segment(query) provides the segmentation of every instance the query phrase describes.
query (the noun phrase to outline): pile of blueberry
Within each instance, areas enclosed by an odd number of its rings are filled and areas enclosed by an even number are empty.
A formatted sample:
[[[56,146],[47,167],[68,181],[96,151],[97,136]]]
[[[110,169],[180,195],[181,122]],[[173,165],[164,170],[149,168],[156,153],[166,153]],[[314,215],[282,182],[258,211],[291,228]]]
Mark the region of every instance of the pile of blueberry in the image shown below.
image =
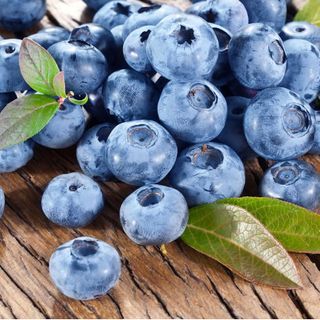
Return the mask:
[[[305,22],[287,22],[287,4],[285,0],[217,0],[197,1],[184,12],[167,4],[143,6],[128,1],[86,0],[87,5],[97,11],[92,22],[81,26],[70,32],[62,28],[51,27],[29,36],[48,50],[65,73],[67,89],[73,91],[78,95],[89,94],[90,100],[84,109],[66,102],[45,128],[31,140],[0,151],[0,172],[12,172],[25,165],[32,157],[35,144],[57,149],[67,148],[77,143],[77,158],[83,173],[71,173],[58,176],[49,183],[43,195],[41,205],[47,218],[58,225],[69,228],[84,227],[97,217],[104,207],[104,198],[98,183],[116,179],[139,188],[123,201],[120,211],[121,226],[130,239],[141,245],[162,245],[173,241],[182,235],[188,222],[188,207],[214,202],[218,199],[241,196],[245,183],[245,172],[243,161],[256,156],[275,161],[262,178],[260,190],[262,196],[278,198],[315,210],[320,204],[320,177],[313,167],[299,158],[307,153],[320,154],[320,125],[317,121],[316,100],[320,90],[320,28]],[[50,274],[55,284],[65,295],[77,299],[91,299],[107,293],[116,283],[120,275],[121,264],[117,251],[105,242],[83,236],[60,246],[50,259]],[[16,97],[14,92],[29,90],[19,71],[18,60],[21,39],[0,40],[0,110]],[[41,19],[45,12],[45,1],[0,1],[0,26],[15,32],[22,31]],[[5,197],[1,191],[0,200],[2,213]]]

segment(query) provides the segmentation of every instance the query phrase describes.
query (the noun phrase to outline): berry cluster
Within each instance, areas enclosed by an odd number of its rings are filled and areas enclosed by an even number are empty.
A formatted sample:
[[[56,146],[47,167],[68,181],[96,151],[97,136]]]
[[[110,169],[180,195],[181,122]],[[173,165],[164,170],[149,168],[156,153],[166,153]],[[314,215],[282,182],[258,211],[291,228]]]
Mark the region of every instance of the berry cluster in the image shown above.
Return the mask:
[[[320,205],[320,177],[313,167],[298,158],[309,152],[320,154],[320,126],[314,104],[320,90],[320,28],[305,22],[287,22],[287,5],[285,0],[217,0],[197,1],[184,12],[170,5],[141,6],[128,1],[86,0],[87,6],[97,11],[91,23],[79,26],[70,33],[63,28],[51,27],[29,36],[49,51],[65,75],[66,87],[78,96],[89,94],[89,103],[83,108],[65,102],[45,128],[30,140],[0,151],[0,172],[12,172],[25,165],[32,157],[35,144],[57,149],[67,148],[77,143],[77,159],[83,172],[60,175],[51,181],[44,192],[41,203],[44,214],[53,222],[67,228],[84,227],[97,217],[104,207],[104,197],[98,183],[116,179],[139,188],[125,199],[120,209],[120,220],[124,231],[133,242],[142,245],[160,245],[174,241],[182,235],[188,222],[188,207],[214,202],[218,199],[241,196],[245,183],[245,172],[243,161],[258,156],[276,162],[265,173],[260,186],[261,195],[286,200],[313,210]],[[120,275],[120,259],[116,250],[100,240],[84,237],[73,240],[59,247],[50,260],[50,274],[55,284],[65,295],[77,299],[92,299],[107,293],[116,283]],[[19,70],[19,53],[21,39],[0,40],[0,110],[16,97],[14,91],[30,91]],[[45,12],[45,1],[0,1],[0,26],[15,32],[26,29],[41,19]],[[4,194],[0,192],[0,209],[3,213]]]

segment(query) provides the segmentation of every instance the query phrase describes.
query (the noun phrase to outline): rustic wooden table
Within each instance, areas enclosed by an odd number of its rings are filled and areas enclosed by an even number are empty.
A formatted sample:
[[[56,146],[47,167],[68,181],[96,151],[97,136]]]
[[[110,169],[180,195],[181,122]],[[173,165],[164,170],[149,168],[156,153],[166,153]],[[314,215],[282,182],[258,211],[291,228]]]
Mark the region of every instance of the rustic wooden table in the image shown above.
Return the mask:
[[[50,223],[42,214],[40,206],[41,195],[48,182],[54,177],[60,174],[80,170],[76,162],[74,149],[60,151],[50,150],[38,147],[33,160],[25,167],[15,173],[0,175],[0,184],[5,190],[7,203],[4,217],[1,222],[0,229],[2,240],[0,244],[0,318],[7,318],[192,318],[320,318],[320,260],[316,256],[300,255],[292,255],[303,278],[304,289],[293,291],[284,291],[251,284],[235,276],[221,265],[189,248],[179,241],[167,246],[168,255],[164,257],[157,247],[141,247],[133,244],[122,232],[118,219],[119,206],[126,195],[131,192],[132,188],[120,183],[107,183],[103,185],[107,205],[103,213],[90,227],[77,230],[67,230]],[[94,301],[79,302],[66,298],[58,292],[49,279],[48,268],[48,261],[52,252],[61,244],[80,235],[89,235],[104,240],[118,248],[122,258],[123,267],[120,282],[106,297]],[[44,25],[60,25],[70,29],[82,22],[90,20],[90,12],[81,0],[48,0],[48,14],[32,32]],[[257,190],[256,186],[267,163],[254,160],[247,163],[247,184],[245,194],[255,195]],[[188,6],[188,0],[154,1],[157,2],[169,2],[184,7]],[[311,162],[320,170],[320,157],[310,157],[305,158]],[[0,31],[7,37],[13,36]]]

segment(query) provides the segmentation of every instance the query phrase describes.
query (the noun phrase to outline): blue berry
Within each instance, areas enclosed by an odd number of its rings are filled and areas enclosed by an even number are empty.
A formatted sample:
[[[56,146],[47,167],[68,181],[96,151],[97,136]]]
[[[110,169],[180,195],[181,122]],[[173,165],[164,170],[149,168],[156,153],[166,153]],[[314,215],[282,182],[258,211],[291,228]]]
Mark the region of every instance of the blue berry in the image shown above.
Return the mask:
[[[124,24],[128,17],[138,10],[141,6],[137,4],[133,4],[126,1],[110,1],[101,8],[95,15],[93,19],[93,22],[100,25],[109,30],[119,25]]]
[[[189,214],[187,202],[180,192],[172,188],[160,185],[152,184],[140,188],[126,198],[122,204],[120,210],[120,221],[125,232],[131,240],[140,245],[160,245],[172,242],[180,237],[183,233],[187,225]]]
[[[105,156],[105,150],[107,139],[115,126],[111,124],[105,123],[93,127],[88,130],[83,136],[78,145],[76,155],[77,153],[77,159],[82,170],[88,176],[100,181],[108,181],[112,176],[112,174],[108,168],[106,163]]]
[[[107,142],[106,152],[107,164],[112,173],[120,180],[126,183],[139,186],[144,184],[157,183],[166,177],[172,168],[176,160],[177,154],[177,146],[173,138],[164,128],[154,121],[146,120],[134,121],[119,124],[111,133]]]
[[[91,39],[91,34],[88,27],[74,29],[71,34],[70,39],[66,41],[59,42],[50,47],[48,50],[54,58],[62,71],[64,71],[67,91],[72,91],[80,95],[80,94],[91,93],[97,90],[103,83],[107,76],[108,70],[108,64],[103,54],[90,43]]]
[[[73,105],[69,102],[65,102],[60,108],[44,129],[43,129],[36,135],[33,138],[34,141],[43,146],[54,149],[60,149],[67,148],[75,144],[81,137],[85,129],[85,116],[84,112],[80,106]]]
[[[262,89],[278,85],[284,77],[287,65],[287,59],[282,40],[272,28],[266,25],[258,23],[253,23],[243,28],[233,36],[230,42],[229,51],[229,62],[234,75],[241,84],[252,89]]]
[[[123,31],[123,39],[125,40],[130,33],[135,30],[141,27],[150,25],[154,26],[158,24],[162,19],[172,14],[180,13],[180,9],[176,7],[164,4],[161,5],[159,4],[149,6],[143,7],[140,8],[127,19],[124,24]]]
[[[123,47],[123,51],[124,57],[129,66],[138,72],[145,73],[153,71],[153,68],[147,56],[146,47],[147,41],[152,30],[154,26],[144,26],[135,30],[129,34],[124,43]]]
[[[0,93],[6,93],[16,91],[25,91],[28,87],[23,78],[20,71],[19,64],[19,56],[21,44],[21,40],[13,39],[7,39],[3,40],[0,40]]]
[[[245,135],[250,146],[256,153],[265,158],[279,161],[284,160],[293,159],[302,156],[310,150],[313,144],[315,131],[315,113],[307,102],[299,97],[296,93],[284,88],[270,88],[262,91],[252,100],[246,112],[244,122]]]
[[[217,137],[220,133],[225,125],[227,114],[227,107],[226,100],[218,89],[208,81],[202,80],[197,80],[190,82],[182,82],[172,81],[167,84],[163,90],[158,105],[158,113],[160,121],[164,126],[175,138],[191,143],[207,142]]]
[[[232,33],[236,32],[243,27],[249,23],[248,14],[243,4],[238,0],[212,0],[208,1],[200,1],[188,8],[186,12],[188,13],[197,15],[209,22],[219,25],[227,29]]]
[[[218,141],[229,146],[239,155],[241,159],[245,160],[255,156],[255,154],[248,144],[244,132],[243,124],[244,120],[244,116],[247,108],[250,103],[250,99],[242,97],[236,96],[234,97],[227,97],[228,113],[226,124],[220,135],[217,137],[217,141]]]
[[[34,143],[30,140],[25,142],[0,150],[0,173],[13,172],[24,166],[33,158],[34,152],[33,153]]]
[[[189,206],[194,206],[213,202],[219,199],[233,197],[239,197],[243,190],[245,182],[245,170],[242,162],[236,153],[229,146],[211,142],[206,144],[198,144],[190,147],[181,152],[169,177],[171,185],[182,193],[185,197]]]
[[[295,39],[299,39],[306,40],[312,43],[317,46],[320,51],[320,27],[305,21],[293,21],[295,22],[290,22],[285,25],[282,29],[280,35],[283,40]]]
[[[70,173],[57,176],[49,183],[43,194],[41,202],[42,209],[47,218],[54,223],[67,228],[78,228],[86,226],[96,218],[102,210],[104,206],[104,201],[103,194],[98,184],[90,178],[80,173]]]
[[[286,20],[287,12],[287,7],[286,0],[253,0],[255,1],[249,0],[240,0],[244,5],[247,10],[249,18],[249,23],[263,23],[268,25],[274,29],[279,32],[284,25]]]
[[[44,16],[46,12],[46,0],[12,0],[8,1],[4,0],[0,0],[0,27],[15,32],[20,32],[30,28],[41,20]]]
[[[280,86],[287,88],[297,93],[308,102],[315,100],[320,90],[320,51],[315,45],[305,40],[297,39],[291,39],[284,42],[284,47],[286,51],[288,59],[286,72]]]
[[[184,81],[193,80],[199,78],[209,78],[212,74],[218,58],[219,52],[219,44],[216,36],[209,24],[202,19],[196,16],[184,14],[175,14],[165,18],[154,28],[149,37],[147,44],[147,55],[154,69],[163,76],[171,80],[179,80]]]
[[[2,217],[4,213],[5,203],[5,196],[2,188],[0,188],[0,218]]]
[[[289,161],[279,162],[275,164],[267,170],[262,179],[260,187],[260,192],[262,196],[275,198],[294,203],[307,209],[314,210],[318,208],[320,204],[319,194],[320,192],[320,177],[312,165],[302,160],[291,160]]]
[[[115,286],[119,279],[121,271],[121,262],[120,257],[116,249],[104,242],[90,237],[79,237],[60,246],[51,256],[49,264],[49,270],[51,278],[58,289],[65,295],[73,299],[80,300],[89,300],[98,298],[105,295]]]
[[[28,38],[29,38],[36,42],[46,49],[48,49],[48,48],[56,43],[67,40],[70,36],[70,32],[62,27],[58,27],[54,26],[56,27],[50,27],[42,29],[36,33],[32,35],[28,36]]]
[[[103,97],[106,109],[120,121],[127,121],[145,119],[153,119],[156,117],[159,94],[152,81],[144,75],[133,70],[124,69],[115,72],[110,75],[105,84],[103,91]]]
[[[11,102],[16,99],[16,94],[14,92],[10,92],[8,93],[0,93],[0,112]]]

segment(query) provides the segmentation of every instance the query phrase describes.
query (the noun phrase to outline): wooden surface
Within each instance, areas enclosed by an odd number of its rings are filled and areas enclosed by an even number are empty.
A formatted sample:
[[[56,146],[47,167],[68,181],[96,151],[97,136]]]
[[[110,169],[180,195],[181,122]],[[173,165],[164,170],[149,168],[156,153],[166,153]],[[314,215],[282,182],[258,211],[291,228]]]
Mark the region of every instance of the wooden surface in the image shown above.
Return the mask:
[[[79,170],[75,157],[75,150],[55,151],[37,147],[33,161],[16,173],[0,175],[0,184],[5,190],[7,203],[4,217],[0,224],[1,239],[0,250],[0,318],[7,318],[142,318],[313,318],[320,318],[320,260],[317,256],[295,255],[293,257],[302,276],[304,289],[295,291],[276,290],[266,287],[253,285],[239,278],[214,261],[192,250],[179,241],[167,246],[168,256],[163,256],[157,247],[142,247],[135,245],[124,235],[119,224],[118,211],[122,200],[134,189],[121,183],[107,183],[102,186],[106,197],[106,207],[102,215],[89,227],[77,230],[67,230],[50,223],[42,214],[40,206],[41,195],[48,182],[57,175]],[[62,296],[51,283],[48,272],[48,262],[51,254],[61,244],[80,235],[87,235],[99,238],[115,246],[121,255],[123,267],[120,282],[106,297],[91,302],[77,302]],[[88,21],[91,14],[80,0],[49,0],[47,17],[42,21],[42,25],[59,24],[70,29],[82,21]],[[262,161],[254,160],[247,163],[247,178],[246,195],[256,195],[256,186],[267,164]],[[305,157],[320,171],[320,158]],[[186,7],[189,1],[172,1]]]

